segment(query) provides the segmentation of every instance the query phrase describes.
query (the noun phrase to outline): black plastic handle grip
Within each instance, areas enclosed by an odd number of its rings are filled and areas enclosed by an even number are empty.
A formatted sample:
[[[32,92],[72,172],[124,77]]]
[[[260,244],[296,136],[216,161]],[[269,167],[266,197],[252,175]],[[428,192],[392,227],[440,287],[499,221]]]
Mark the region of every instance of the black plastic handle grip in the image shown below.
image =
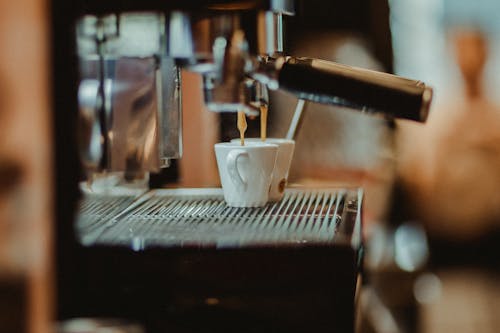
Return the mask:
[[[294,94],[299,98],[326,104],[332,104],[344,106],[365,112],[379,113],[396,118],[402,118],[422,122],[426,122],[432,98],[432,89],[422,82],[408,79],[394,75],[339,64],[322,60],[307,58],[289,58],[280,69],[278,79],[280,88],[287,90]]]

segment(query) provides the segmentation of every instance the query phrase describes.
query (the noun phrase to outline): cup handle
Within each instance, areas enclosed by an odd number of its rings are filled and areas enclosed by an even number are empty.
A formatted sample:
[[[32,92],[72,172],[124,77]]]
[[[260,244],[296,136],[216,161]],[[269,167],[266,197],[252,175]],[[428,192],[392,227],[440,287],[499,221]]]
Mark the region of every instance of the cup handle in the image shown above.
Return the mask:
[[[240,190],[245,189],[247,185],[247,181],[243,179],[243,178],[237,167],[237,161],[239,157],[244,156],[249,156],[248,152],[240,149],[236,149],[229,152],[226,159],[226,163],[227,169],[231,179],[236,187]]]

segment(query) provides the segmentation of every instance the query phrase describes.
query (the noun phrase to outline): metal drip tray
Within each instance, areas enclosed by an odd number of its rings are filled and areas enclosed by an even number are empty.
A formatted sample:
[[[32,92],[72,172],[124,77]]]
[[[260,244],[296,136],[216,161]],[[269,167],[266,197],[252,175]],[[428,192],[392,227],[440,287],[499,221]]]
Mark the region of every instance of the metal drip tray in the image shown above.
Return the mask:
[[[237,208],[226,206],[221,189],[176,189],[174,190],[153,190],[138,196],[109,195],[86,195],[82,202],[77,223],[77,232],[82,244],[87,246],[96,245],[114,245],[131,247],[135,250],[142,250],[148,247],[228,247],[298,245],[306,243],[350,245],[356,249],[360,244],[360,210],[362,194],[360,190],[328,189],[287,189],[284,197],[280,202],[268,204],[259,208]]]

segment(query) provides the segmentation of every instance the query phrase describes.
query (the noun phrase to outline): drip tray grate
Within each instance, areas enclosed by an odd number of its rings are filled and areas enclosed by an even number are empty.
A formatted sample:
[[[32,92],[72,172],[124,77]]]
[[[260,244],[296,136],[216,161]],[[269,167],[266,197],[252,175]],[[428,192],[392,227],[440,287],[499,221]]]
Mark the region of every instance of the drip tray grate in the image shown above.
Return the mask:
[[[83,245],[121,245],[130,246],[137,251],[149,247],[197,246],[231,247],[312,243],[331,243],[348,242],[352,245],[359,240],[355,232],[359,235],[360,222],[359,210],[361,202],[361,192],[357,190],[307,189],[287,189],[284,197],[279,203],[271,203],[259,208],[237,208],[226,206],[221,189],[180,189],[176,190],[154,190],[138,197],[126,197],[120,196],[104,198],[90,195],[86,196],[82,203],[78,221],[78,232]]]

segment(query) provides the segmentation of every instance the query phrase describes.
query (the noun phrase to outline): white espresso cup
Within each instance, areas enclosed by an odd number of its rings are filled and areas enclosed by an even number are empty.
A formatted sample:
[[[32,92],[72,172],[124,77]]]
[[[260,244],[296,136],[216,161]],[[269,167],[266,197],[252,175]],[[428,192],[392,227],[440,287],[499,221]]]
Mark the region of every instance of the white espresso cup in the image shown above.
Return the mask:
[[[225,201],[229,206],[238,207],[258,207],[263,206],[269,201],[269,190],[271,183],[278,150],[278,145],[259,142],[247,142],[242,147],[239,142],[216,143],[214,147]]]
[[[276,163],[273,174],[273,177],[270,189],[269,198],[270,201],[277,201],[281,200],[284,194],[284,191],[288,181],[288,176],[294,151],[295,141],[290,139],[278,138],[267,138],[264,142],[259,138],[245,138],[245,142],[253,143],[256,142],[275,144],[278,146],[278,153]],[[234,139],[230,142],[239,142],[239,139]]]

